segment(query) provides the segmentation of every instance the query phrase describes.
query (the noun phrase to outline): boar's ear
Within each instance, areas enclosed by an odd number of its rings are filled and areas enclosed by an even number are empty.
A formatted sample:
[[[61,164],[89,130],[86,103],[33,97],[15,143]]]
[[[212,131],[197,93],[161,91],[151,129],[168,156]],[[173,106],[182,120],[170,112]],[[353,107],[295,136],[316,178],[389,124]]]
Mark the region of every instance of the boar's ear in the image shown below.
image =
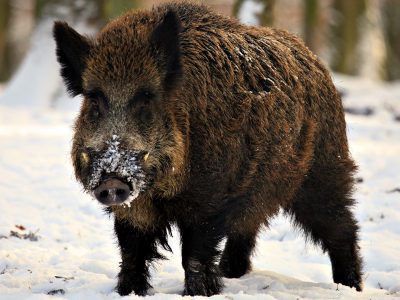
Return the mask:
[[[83,92],[82,85],[82,74],[85,67],[87,56],[93,44],[89,39],[79,34],[66,23],[59,21],[54,21],[53,36],[56,42],[56,53],[58,61],[61,66],[61,75],[63,78],[67,88],[67,90],[72,97],[80,94]]]
[[[181,80],[182,74],[181,49],[180,40],[181,26],[181,22],[177,14],[173,10],[169,10],[161,23],[154,29],[150,40],[162,56],[161,59],[166,69],[166,74],[164,80],[164,88],[167,92],[171,90],[179,84]]]

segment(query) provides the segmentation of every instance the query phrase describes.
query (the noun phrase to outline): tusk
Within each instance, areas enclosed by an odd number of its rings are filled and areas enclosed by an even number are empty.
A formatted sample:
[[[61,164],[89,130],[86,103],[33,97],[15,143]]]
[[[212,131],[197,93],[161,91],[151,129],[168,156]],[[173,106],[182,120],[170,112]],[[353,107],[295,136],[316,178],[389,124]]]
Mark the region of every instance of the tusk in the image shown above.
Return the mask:
[[[149,151],[144,157],[144,161],[146,161],[147,160],[149,156]]]
[[[86,153],[82,152],[82,156],[85,162],[88,163],[89,161],[89,157]]]

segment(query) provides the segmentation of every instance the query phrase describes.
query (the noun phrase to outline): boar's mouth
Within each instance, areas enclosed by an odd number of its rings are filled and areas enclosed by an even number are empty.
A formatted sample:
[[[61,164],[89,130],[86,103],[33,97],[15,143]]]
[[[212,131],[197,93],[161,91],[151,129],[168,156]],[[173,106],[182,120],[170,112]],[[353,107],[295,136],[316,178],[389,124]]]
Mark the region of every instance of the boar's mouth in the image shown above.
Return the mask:
[[[112,175],[105,175],[99,186],[95,188],[93,193],[97,200],[104,205],[110,206],[113,205],[118,205],[124,203],[129,197],[132,190],[132,186],[129,183],[122,180],[116,176]]]

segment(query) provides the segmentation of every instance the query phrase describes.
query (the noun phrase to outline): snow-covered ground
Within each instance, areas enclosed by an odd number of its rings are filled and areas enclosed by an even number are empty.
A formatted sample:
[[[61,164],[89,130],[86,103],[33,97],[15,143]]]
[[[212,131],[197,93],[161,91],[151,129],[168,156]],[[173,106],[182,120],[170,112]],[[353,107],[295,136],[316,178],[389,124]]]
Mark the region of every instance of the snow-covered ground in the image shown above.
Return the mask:
[[[100,205],[82,192],[75,181],[69,155],[71,136],[71,124],[79,104],[79,99],[70,99],[72,105],[66,105],[59,108],[37,110],[20,104],[29,101],[29,92],[26,99],[19,99],[18,106],[0,103],[0,299],[120,299],[113,289],[118,268],[119,256],[112,230],[112,220],[103,214]],[[360,167],[356,198],[359,202],[355,212],[361,228],[361,247],[365,262],[365,289],[361,294],[347,287],[332,283],[330,262],[327,256],[311,245],[306,245],[301,235],[291,228],[289,221],[282,216],[275,219],[274,226],[259,237],[253,272],[238,279],[225,280],[226,286],[222,294],[212,298],[219,299],[384,299],[400,296],[400,121],[396,121],[396,117],[400,119],[400,83],[392,84],[377,83],[363,79],[334,75],[334,81],[344,96],[344,104],[347,110],[348,134],[353,155]],[[153,288],[148,297],[155,299],[180,299],[183,287],[183,270],[180,264],[180,250],[178,234],[174,231],[170,241],[175,254],[166,254],[170,259],[162,262],[153,273]],[[132,299],[137,297],[132,295],[123,299]]]

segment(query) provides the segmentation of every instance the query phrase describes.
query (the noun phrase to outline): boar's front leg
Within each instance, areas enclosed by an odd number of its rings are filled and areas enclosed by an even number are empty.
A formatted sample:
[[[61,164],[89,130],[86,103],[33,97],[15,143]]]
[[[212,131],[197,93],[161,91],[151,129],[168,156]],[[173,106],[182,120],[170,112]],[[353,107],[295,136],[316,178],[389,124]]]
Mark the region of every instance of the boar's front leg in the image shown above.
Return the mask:
[[[118,239],[122,261],[120,264],[120,271],[118,275],[118,282],[116,288],[116,290],[121,296],[128,295],[133,291],[135,294],[143,296],[147,293],[148,289],[152,287],[149,282],[150,278],[149,268],[152,262],[157,259],[163,259],[164,257],[157,252],[157,241],[165,244],[164,248],[169,249],[169,247],[166,243],[166,230],[145,231],[137,228],[131,225],[126,221],[115,218],[115,222],[114,226],[116,235]]]
[[[185,271],[185,278],[184,295],[188,295],[195,296],[195,295],[210,296],[217,294],[222,290],[223,286],[221,276],[215,263],[220,253],[217,247],[223,236],[221,230],[222,226],[217,224],[218,218],[208,218],[201,221],[190,220],[180,221],[178,224],[181,234],[182,252],[182,265]]]

